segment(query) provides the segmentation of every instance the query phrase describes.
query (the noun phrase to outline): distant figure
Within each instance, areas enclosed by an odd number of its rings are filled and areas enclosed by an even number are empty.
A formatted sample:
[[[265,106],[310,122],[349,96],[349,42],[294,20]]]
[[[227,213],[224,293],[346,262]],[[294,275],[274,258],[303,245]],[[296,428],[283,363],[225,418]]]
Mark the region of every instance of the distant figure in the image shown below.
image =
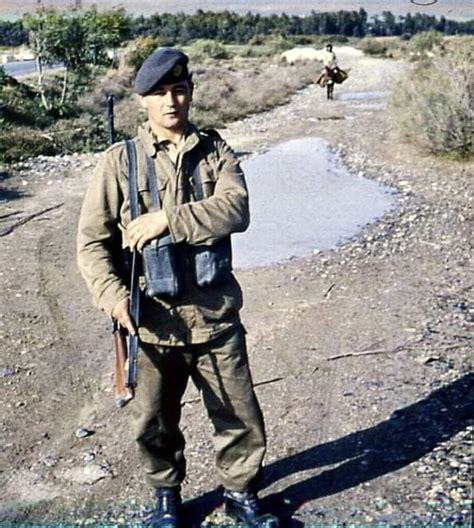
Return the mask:
[[[322,53],[322,61],[324,65],[324,69],[317,81],[320,86],[327,88],[327,98],[331,100],[333,99],[334,85],[336,83],[340,84],[346,80],[348,76],[346,72],[338,67],[336,56],[333,50],[332,44],[328,43]]]

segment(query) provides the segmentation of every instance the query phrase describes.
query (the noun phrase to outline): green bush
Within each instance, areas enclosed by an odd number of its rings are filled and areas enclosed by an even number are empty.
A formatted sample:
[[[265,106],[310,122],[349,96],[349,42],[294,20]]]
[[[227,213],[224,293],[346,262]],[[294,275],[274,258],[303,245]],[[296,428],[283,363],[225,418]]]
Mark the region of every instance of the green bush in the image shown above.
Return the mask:
[[[359,47],[366,55],[384,56],[388,50],[388,45],[380,41],[373,38],[364,38],[359,42]]]
[[[454,56],[440,57],[433,60],[421,62],[402,78],[398,82],[392,93],[390,107],[392,119],[400,135],[430,152],[466,158],[474,154],[473,136],[474,132],[474,75],[472,67],[472,58],[468,52],[462,52]]]
[[[33,128],[25,127],[5,127],[0,130],[0,162],[8,163],[40,155],[52,155],[58,152],[57,148],[52,138],[42,131]]]
[[[8,76],[5,71],[3,66],[1,64],[0,67],[0,88],[1,88],[7,85],[8,81]]]
[[[83,153],[100,150],[106,147],[107,144],[106,113],[97,115],[83,114],[78,118],[59,121],[47,131],[53,140],[57,149],[57,152],[64,153],[82,152]]]
[[[4,75],[0,82],[0,118],[5,126],[14,125],[44,128],[53,122],[52,116],[45,112],[40,103],[39,95],[36,90],[29,86],[19,82],[14,78]]]
[[[139,69],[147,57],[164,44],[160,37],[146,36],[138,39],[133,43],[133,49],[124,49],[121,67],[125,66],[130,67],[135,71]]]
[[[217,60],[224,60],[230,58],[230,54],[224,45],[214,40],[202,39],[196,40],[186,47],[186,50],[192,62],[204,62],[208,59]]]
[[[42,130],[27,126],[7,126],[0,129],[0,162],[9,163],[24,159],[41,155],[69,154],[76,152],[89,152],[103,149],[107,144],[106,117],[101,115],[95,116],[85,114],[79,118],[58,120],[54,125]]]
[[[431,52],[436,48],[442,45],[443,38],[443,34],[439,32],[433,31],[428,31],[415,34],[410,40],[408,46],[408,50],[417,55],[425,55],[429,52]]]

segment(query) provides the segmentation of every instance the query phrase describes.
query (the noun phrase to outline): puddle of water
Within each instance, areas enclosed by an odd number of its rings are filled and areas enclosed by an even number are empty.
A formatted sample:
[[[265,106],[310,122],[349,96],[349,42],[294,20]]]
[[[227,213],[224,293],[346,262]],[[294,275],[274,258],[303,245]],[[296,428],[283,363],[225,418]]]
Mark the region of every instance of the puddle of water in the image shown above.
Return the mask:
[[[385,98],[389,95],[387,91],[364,91],[362,92],[343,92],[338,95],[338,99],[343,100],[360,100]]]
[[[245,233],[233,235],[234,267],[257,267],[283,261],[292,257],[308,256],[315,250],[328,250],[353,236],[365,225],[380,217],[394,206],[394,199],[389,189],[375,182],[349,173],[340,160],[324,140],[317,138],[302,138],[281,144],[264,153],[245,160],[242,165],[245,172],[250,195],[251,225]]]

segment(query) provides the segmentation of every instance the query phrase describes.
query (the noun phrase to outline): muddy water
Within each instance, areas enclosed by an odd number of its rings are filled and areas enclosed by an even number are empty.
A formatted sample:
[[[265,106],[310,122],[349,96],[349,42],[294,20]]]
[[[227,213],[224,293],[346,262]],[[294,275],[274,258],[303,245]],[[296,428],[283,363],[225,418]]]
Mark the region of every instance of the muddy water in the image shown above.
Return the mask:
[[[365,225],[380,217],[394,206],[394,198],[389,188],[349,172],[344,166],[338,156],[325,141],[318,138],[304,138],[283,143],[262,154],[251,157],[242,163],[246,176],[250,194],[251,216],[251,225],[245,234],[233,235],[234,267],[256,267],[279,262],[295,257],[306,256],[317,250],[331,249],[356,234]]]

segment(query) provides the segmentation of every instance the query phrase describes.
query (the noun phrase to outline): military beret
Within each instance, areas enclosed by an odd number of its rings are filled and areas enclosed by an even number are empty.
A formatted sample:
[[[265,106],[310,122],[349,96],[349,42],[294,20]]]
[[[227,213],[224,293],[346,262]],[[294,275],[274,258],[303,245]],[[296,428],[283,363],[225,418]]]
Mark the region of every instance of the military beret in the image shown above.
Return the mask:
[[[134,91],[140,95],[145,95],[151,92],[154,88],[164,84],[171,84],[183,81],[189,78],[189,72],[187,66],[189,60],[186,54],[174,48],[166,47],[158,50],[150,55],[144,62],[137,73],[134,84]]]

